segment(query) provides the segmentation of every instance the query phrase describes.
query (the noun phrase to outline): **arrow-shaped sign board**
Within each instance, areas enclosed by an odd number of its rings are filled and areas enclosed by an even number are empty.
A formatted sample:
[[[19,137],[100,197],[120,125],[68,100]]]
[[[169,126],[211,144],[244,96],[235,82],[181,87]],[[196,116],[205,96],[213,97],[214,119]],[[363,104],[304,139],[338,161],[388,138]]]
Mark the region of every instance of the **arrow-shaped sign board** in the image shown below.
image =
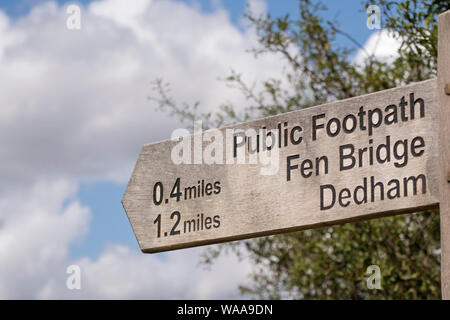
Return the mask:
[[[439,205],[438,158],[438,124],[437,80],[428,80],[423,82],[287,113],[220,129],[199,132],[175,139],[143,146],[123,199],[124,206],[142,251],[149,253],[248,238],[414,211]]]

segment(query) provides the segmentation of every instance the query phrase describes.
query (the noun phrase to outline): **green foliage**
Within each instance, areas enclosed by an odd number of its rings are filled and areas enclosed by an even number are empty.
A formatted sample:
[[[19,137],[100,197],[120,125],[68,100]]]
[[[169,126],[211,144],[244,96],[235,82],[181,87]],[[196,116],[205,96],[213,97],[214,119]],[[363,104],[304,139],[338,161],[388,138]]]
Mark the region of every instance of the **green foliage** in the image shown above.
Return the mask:
[[[327,8],[317,1],[299,0],[299,19],[291,19],[289,14],[282,17],[256,16],[249,12],[246,17],[256,31],[259,45],[252,50],[256,58],[262,54],[273,53],[280,55],[288,64],[284,79],[266,79],[261,91],[255,92],[255,86],[248,86],[240,74],[234,71],[224,79],[226,85],[237,88],[247,99],[249,106],[239,114],[231,104],[222,104],[216,114],[196,114],[196,106],[185,104],[180,108],[167,94],[167,87],[160,81],[155,82],[159,98],[154,98],[162,109],[170,110],[171,114],[189,120],[202,118],[208,127],[217,127],[227,123],[243,121],[364,94],[430,78],[436,76],[437,54],[437,15],[450,9],[450,1],[419,0],[366,2],[365,6],[376,4],[380,6],[383,17],[383,27],[393,34],[402,44],[394,62],[386,63],[367,53],[363,65],[355,65],[351,58],[356,49],[336,46],[336,37],[340,35],[349,38],[359,49],[363,49],[351,36],[341,31],[336,21],[327,21],[321,18],[321,12]],[[242,292],[260,298],[357,299],[440,299],[440,237],[438,212],[427,211],[418,213],[299,232],[261,238],[221,245],[205,252],[203,263],[213,263],[217,256],[227,251],[250,258],[255,266],[250,287],[241,287]],[[369,290],[366,285],[366,268],[374,264],[380,266],[382,290]]]
[[[246,241],[244,245],[234,244],[233,251],[243,255],[247,255],[261,268],[253,273],[252,287],[241,287],[242,292],[251,294],[256,297],[273,299],[284,298],[330,299],[439,299],[440,291],[439,264],[439,221],[437,212],[428,212],[349,224],[317,230],[310,230]],[[366,283],[366,268],[371,265],[378,265],[381,270],[382,278],[381,282],[382,290],[368,290]]]

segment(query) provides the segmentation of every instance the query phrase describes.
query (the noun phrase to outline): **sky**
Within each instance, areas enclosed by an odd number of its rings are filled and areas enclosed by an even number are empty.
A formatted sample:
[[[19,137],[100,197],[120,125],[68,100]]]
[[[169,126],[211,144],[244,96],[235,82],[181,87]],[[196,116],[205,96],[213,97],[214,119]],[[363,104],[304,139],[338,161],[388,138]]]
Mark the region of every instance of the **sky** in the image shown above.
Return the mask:
[[[293,17],[298,16],[297,1],[251,0],[245,1],[203,0],[106,0],[88,1],[0,0],[0,197],[0,299],[77,299],[81,298],[186,299],[246,298],[239,293],[238,285],[248,283],[253,266],[248,258],[238,259],[232,255],[223,255],[208,269],[198,263],[204,247],[150,255],[142,254],[120,202],[142,144],[168,139],[174,129],[185,126],[157,109],[148,99],[152,81],[161,77],[170,83],[176,101],[200,102],[202,110],[213,111],[225,100],[244,106],[244,98],[218,80],[233,69],[244,74],[244,80],[253,83],[269,77],[282,77],[284,62],[277,55],[265,55],[258,59],[246,51],[256,44],[254,30],[241,18],[248,5],[256,12],[268,12],[276,17],[289,12]],[[370,30],[365,26],[367,17],[360,0],[324,1],[329,8],[324,17],[342,21],[341,29],[350,34],[370,52],[389,57],[398,44],[382,31]],[[81,9],[81,30],[70,30],[66,27],[67,5],[76,3]],[[67,289],[67,268],[71,265],[81,266],[81,290]],[[338,37],[337,44],[352,45],[346,37]],[[362,60],[361,50],[355,50],[355,64]]]

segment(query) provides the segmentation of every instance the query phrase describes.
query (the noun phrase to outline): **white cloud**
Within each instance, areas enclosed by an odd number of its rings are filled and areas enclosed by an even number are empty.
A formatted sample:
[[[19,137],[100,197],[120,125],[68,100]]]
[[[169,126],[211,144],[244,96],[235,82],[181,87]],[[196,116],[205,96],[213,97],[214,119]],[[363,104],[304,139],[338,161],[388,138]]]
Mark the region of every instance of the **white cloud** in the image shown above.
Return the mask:
[[[150,82],[160,76],[172,83],[174,96],[180,101],[201,101],[205,109],[210,110],[225,101],[234,101],[239,105],[245,103],[242,97],[215,79],[227,75],[231,67],[247,76],[249,82],[279,75],[282,69],[281,60],[268,54],[257,60],[246,52],[256,41],[251,29],[243,33],[232,25],[226,11],[219,8],[214,13],[205,14],[182,3],[170,1],[135,1],[103,0],[82,8],[82,30],[66,29],[67,12],[52,1],[35,7],[28,16],[12,21],[0,10],[0,138],[0,281],[0,298],[56,298],[60,297],[117,298],[218,298],[237,297],[237,284],[243,282],[250,267],[246,261],[239,265],[234,257],[221,257],[209,273],[197,266],[201,248],[169,253],[165,257],[144,255],[119,246],[112,246],[95,260],[69,261],[69,246],[87,231],[91,214],[89,208],[82,206],[75,197],[78,183],[84,179],[94,179],[127,181],[142,144],[168,138],[177,121],[155,111],[147,99],[150,92]],[[65,289],[65,268],[71,263],[79,263],[83,273],[83,288],[79,293]]]
[[[2,164],[0,174],[3,178],[15,183],[43,176],[127,180],[142,144],[168,138],[171,130],[178,126],[178,121],[156,111],[146,97],[151,93],[150,82],[161,76],[172,84],[174,95],[178,101],[201,102],[204,109],[212,110],[225,101],[235,101],[240,105],[245,103],[240,95],[216,79],[221,76],[227,76],[231,67],[246,75],[249,82],[281,74],[281,67],[278,58],[268,55],[256,60],[246,51],[256,40],[251,30],[243,34],[232,24],[223,8],[211,14],[204,14],[181,3],[169,1],[136,1],[131,7],[127,1],[105,0],[92,3],[89,7],[81,7],[82,30],[67,30],[65,20],[68,16],[64,9],[51,2],[35,7],[29,15],[17,21],[7,21],[4,14],[0,14],[0,39],[11,39],[0,42],[0,87],[4,88],[0,93],[0,160]]]
[[[87,232],[90,215],[89,209],[80,205],[78,201],[73,198],[76,191],[76,185],[63,181],[40,183],[33,186],[26,192],[22,191],[3,194],[0,200],[0,298],[36,298],[52,274],[58,274],[67,257],[69,244]]]
[[[267,13],[267,5],[266,1],[262,0],[248,0],[248,8],[251,13],[256,16],[258,16],[263,15]]]
[[[237,283],[245,284],[247,280],[246,274],[251,270],[248,261],[238,261],[235,256],[227,255],[219,258],[210,271],[198,263],[203,249],[189,249],[167,253],[162,259],[160,255],[142,255],[122,246],[111,246],[95,261],[86,258],[72,263],[79,265],[81,269],[81,290],[68,290],[65,285],[65,278],[52,279],[46,287],[45,294],[40,298],[70,298],[135,299],[225,299],[240,298]]]
[[[380,60],[384,61],[388,63],[392,63],[398,55],[398,50],[402,42],[386,29],[383,29],[372,34],[369,38],[364,45],[362,49],[359,50],[354,59],[354,63],[358,65],[362,65],[369,56],[373,56]]]

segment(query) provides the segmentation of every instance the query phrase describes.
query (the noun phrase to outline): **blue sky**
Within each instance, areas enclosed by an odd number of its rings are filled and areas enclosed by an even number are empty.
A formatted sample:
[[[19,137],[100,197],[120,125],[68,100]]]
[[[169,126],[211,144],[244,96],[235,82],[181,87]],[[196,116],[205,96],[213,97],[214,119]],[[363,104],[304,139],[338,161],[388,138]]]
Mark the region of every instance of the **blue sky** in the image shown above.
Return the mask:
[[[169,17],[163,17],[148,11],[138,27],[133,20],[122,18],[109,9],[116,5],[115,0],[104,0],[89,12],[90,26],[85,33],[72,33],[65,31],[63,6],[74,1],[57,0],[59,7],[46,7],[42,14],[31,17],[30,12],[33,6],[41,6],[47,1],[37,0],[24,0],[14,1],[0,0],[0,10],[7,15],[9,23],[0,15],[0,71],[0,85],[6,88],[0,96],[0,103],[5,109],[4,114],[14,120],[0,119],[0,130],[5,130],[12,141],[19,141],[10,146],[3,142],[2,174],[17,183],[17,196],[6,196],[14,211],[12,197],[34,199],[37,212],[29,212],[49,223],[64,218],[57,227],[47,230],[42,226],[30,226],[30,234],[36,232],[35,244],[38,251],[43,245],[38,244],[47,233],[53,237],[45,244],[51,247],[54,242],[61,242],[61,248],[44,250],[43,257],[50,251],[65,252],[67,243],[68,255],[66,260],[56,257],[61,264],[71,261],[81,261],[94,271],[111,255],[120,261],[130,259],[140,268],[147,269],[142,261],[151,261],[163,270],[169,266],[160,266],[159,260],[178,261],[179,255],[159,254],[143,258],[121,203],[128,179],[142,144],[170,138],[170,131],[182,125],[163,113],[152,111],[146,98],[151,80],[163,74],[174,86],[173,92],[183,100],[200,99],[206,105],[216,106],[230,96],[223,84],[213,80],[229,71],[231,64],[250,78],[278,75],[280,71],[279,59],[267,57],[255,61],[250,53],[245,52],[246,43],[250,36],[242,24],[242,16],[247,6],[246,1],[173,0],[201,10],[199,16],[195,10],[179,7],[168,1],[168,6],[154,6]],[[324,1],[329,8],[323,17],[340,21],[342,29],[363,45],[375,32],[366,28],[366,15],[360,0]],[[275,17],[288,13],[294,18],[298,15],[297,0],[266,0],[268,12]],[[211,46],[211,51],[199,58],[192,42]],[[181,37],[177,34],[187,25],[177,25],[178,19],[198,23]],[[218,4],[228,12],[229,21],[216,13]],[[338,37],[337,44],[353,46],[346,37]],[[219,42],[230,41],[225,45],[227,51],[214,47],[219,36]],[[29,209],[26,201],[19,201],[25,215]],[[83,9],[93,1],[84,0],[76,2],[83,5]],[[140,13],[131,11],[126,13],[131,17],[140,17]],[[44,193],[46,186],[54,192],[50,196]],[[10,128],[15,119],[20,122],[17,127]],[[77,236],[80,229],[87,229],[83,236]],[[23,132],[23,128],[33,129],[29,135]],[[125,254],[117,245],[128,248]],[[191,268],[196,269],[196,261],[191,261]],[[2,286],[0,273],[0,298],[2,295]],[[71,120],[62,124],[58,119]],[[194,73],[196,81],[189,81]],[[31,157],[27,150],[35,151]],[[23,263],[18,256],[17,265]],[[171,16],[175,10],[179,16]],[[48,216],[46,210],[55,214]],[[33,92],[29,96],[22,92]],[[144,24],[153,19],[149,25]]]

